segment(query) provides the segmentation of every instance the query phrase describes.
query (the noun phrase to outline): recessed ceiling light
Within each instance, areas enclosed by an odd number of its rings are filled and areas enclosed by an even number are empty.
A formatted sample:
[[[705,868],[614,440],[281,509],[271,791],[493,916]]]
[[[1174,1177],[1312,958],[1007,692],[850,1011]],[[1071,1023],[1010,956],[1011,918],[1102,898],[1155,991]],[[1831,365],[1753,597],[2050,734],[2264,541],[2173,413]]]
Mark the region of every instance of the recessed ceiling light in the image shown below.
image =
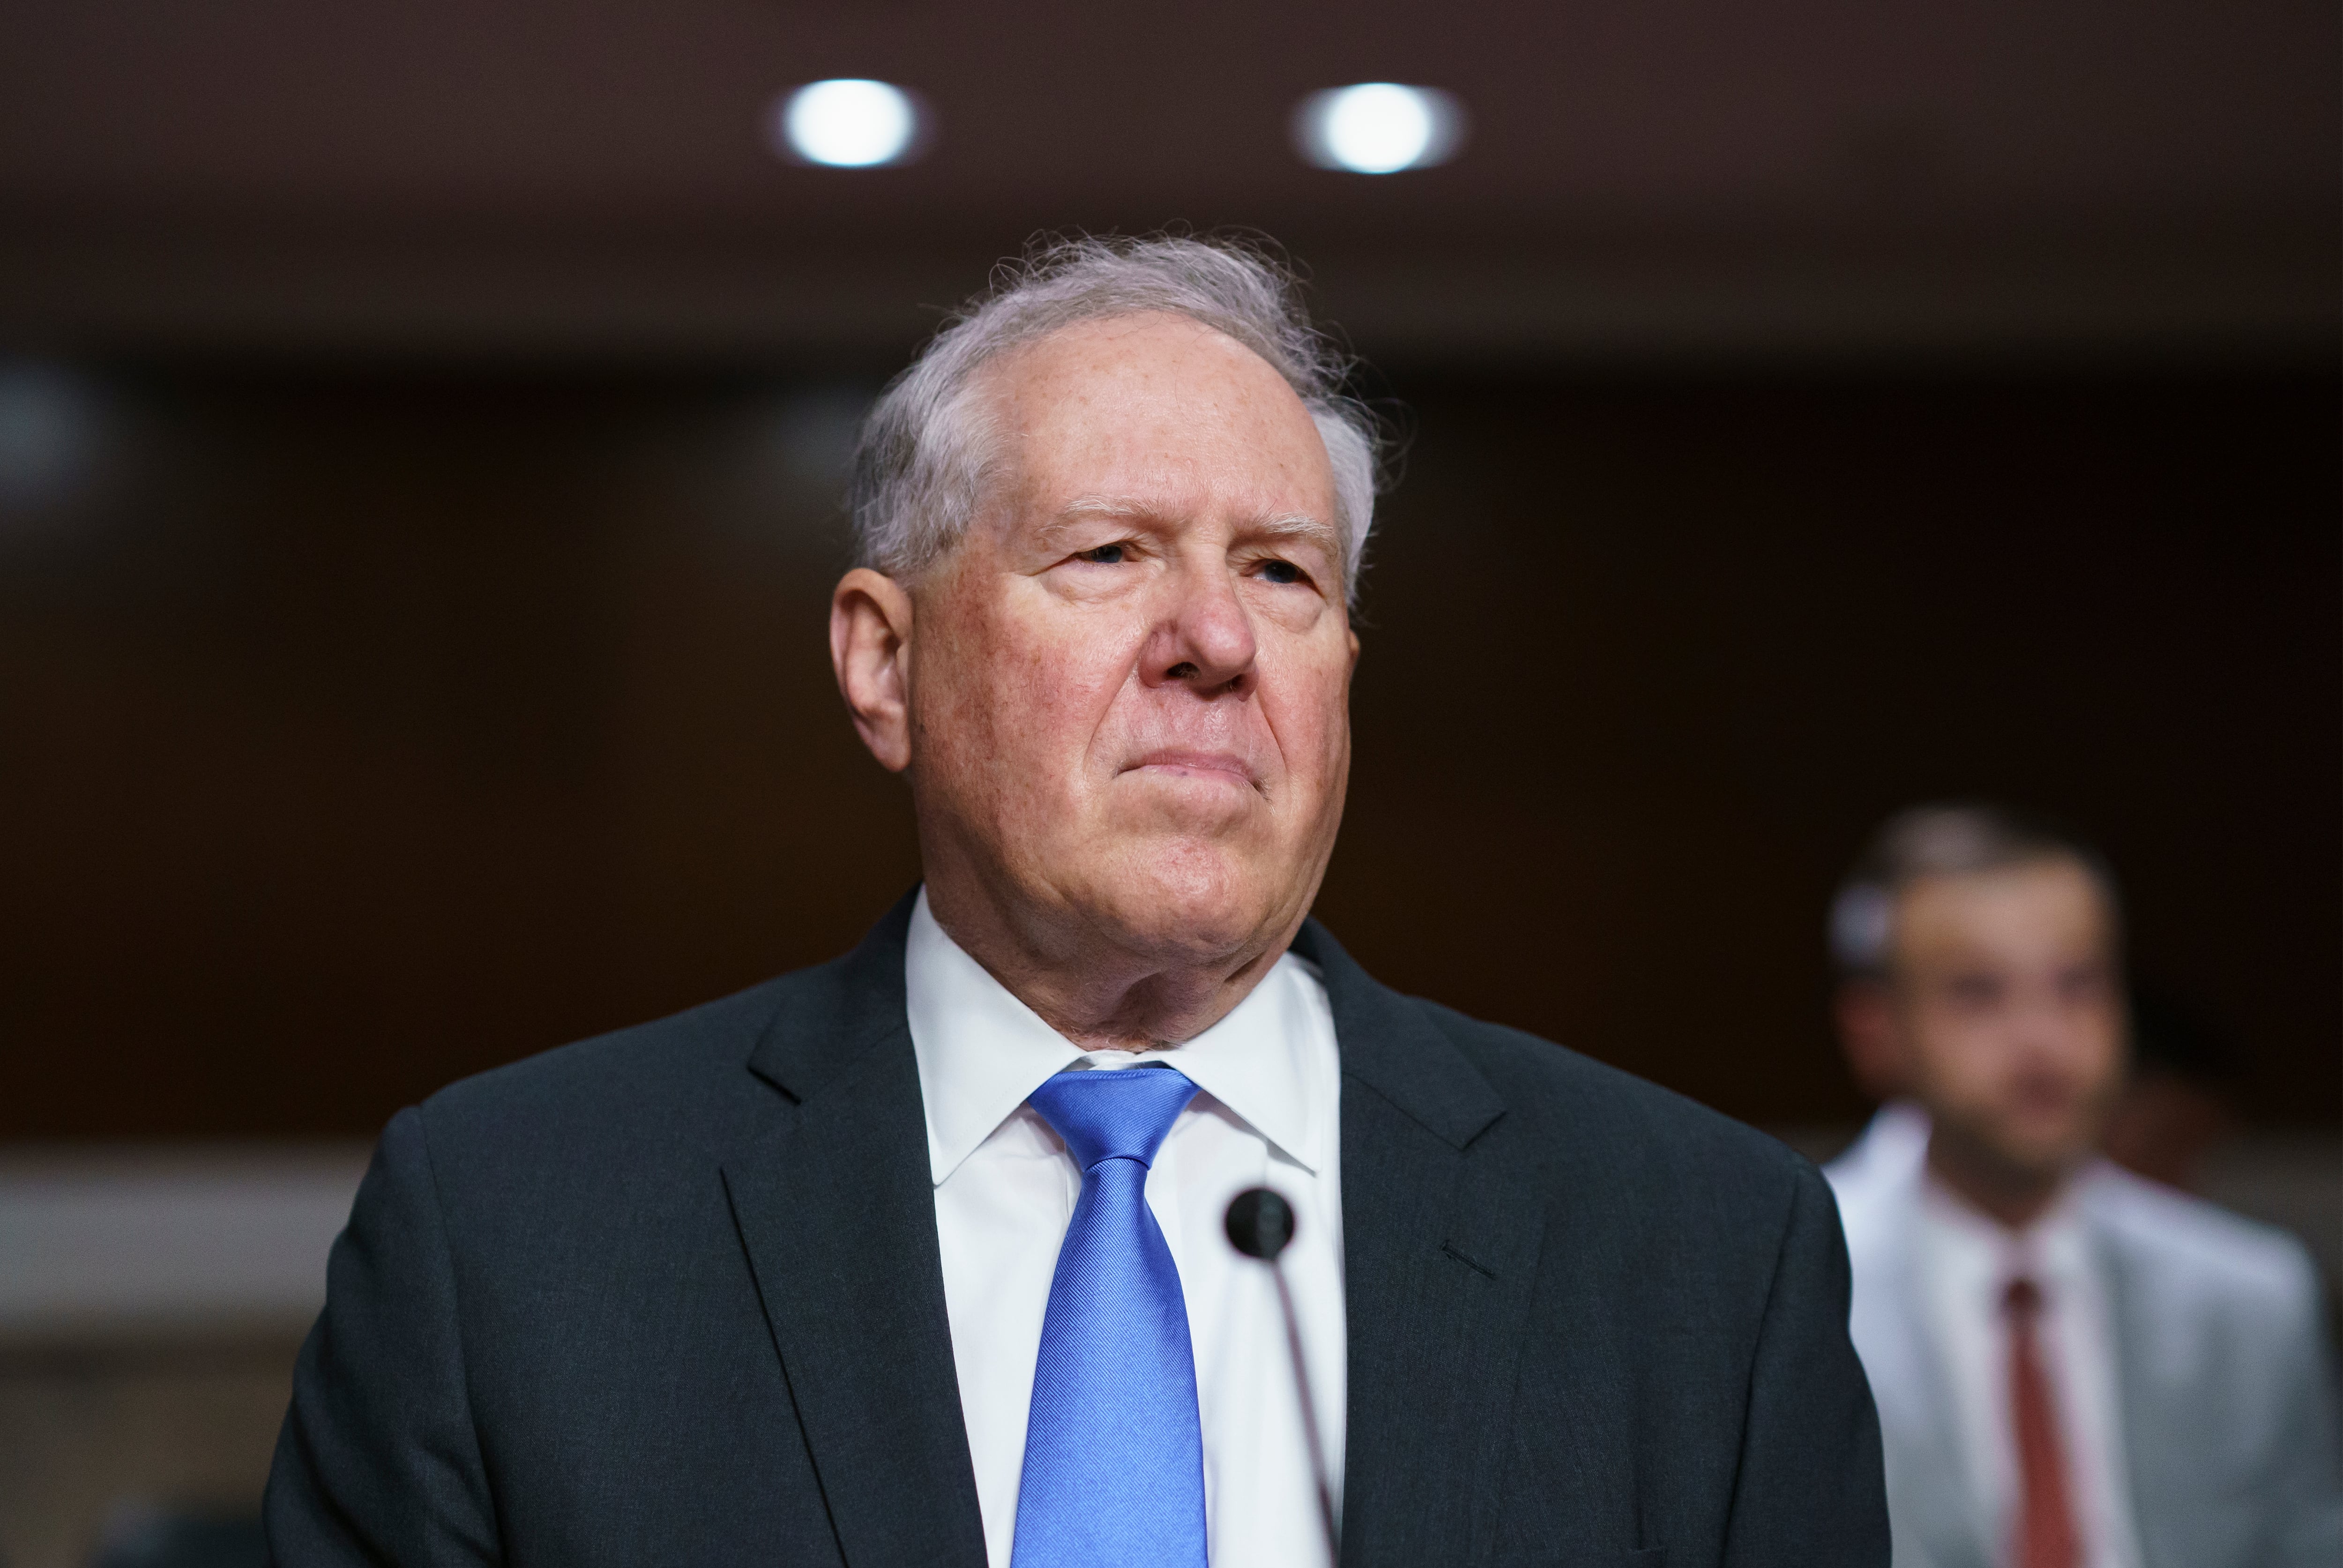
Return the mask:
[[[1455,96],[1441,90],[1387,83],[1364,83],[1312,94],[1299,105],[1294,120],[1295,140],[1304,158],[1319,166],[1367,174],[1385,174],[1442,163],[1455,152],[1463,140],[1463,115]]]
[[[815,81],[786,94],[777,102],[772,128],[777,147],[787,155],[813,164],[842,167],[869,167],[904,162],[916,151],[921,127],[920,106],[906,90],[881,81],[858,77]]]

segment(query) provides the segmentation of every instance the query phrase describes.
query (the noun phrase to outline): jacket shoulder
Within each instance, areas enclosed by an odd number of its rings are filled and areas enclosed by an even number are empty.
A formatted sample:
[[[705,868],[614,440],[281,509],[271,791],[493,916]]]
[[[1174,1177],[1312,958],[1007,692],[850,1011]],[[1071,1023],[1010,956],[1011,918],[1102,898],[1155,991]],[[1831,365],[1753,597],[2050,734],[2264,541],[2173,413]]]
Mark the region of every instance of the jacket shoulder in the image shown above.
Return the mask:
[[[2318,1271],[2303,1243],[2284,1231],[2247,1219],[2198,1197],[2149,1181],[2104,1162],[2090,1171],[2081,1197],[2085,1211],[2121,1253],[2126,1267],[2158,1293],[2195,1298],[2200,1304],[2290,1318],[2315,1312],[2319,1292]]]
[[[425,1100],[421,1110],[431,1123],[518,1117],[570,1118],[606,1110],[639,1114],[651,1102],[691,1091],[739,1070],[792,988],[810,970],[771,979],[728,997],[664,1017],[548,1050],[451,1083]]]
[[[612,1225],[669,1223],[677,1214],[697,1213],[721,1162],[759,1135],[782,1097],[750,1075],[749,1059],[811,970],[787,975],[674,1015],[558,1047],[448,1085],[402,1116],[412,1119],[415,1153],[449,1226],[473,1239],[494,1269],[517,1257],[540,1255],[520,1246],[521,1238],[605,1236]]]
[[[865,1041],[874,1018],[900,1021],[903,939],[915,895],[905,895],[852,950],[824,964],[802,969],[677,1014],[548,1050],[452,1084],[427,1101],[422,1109],[427,1124],[531,1122],[553,1131],[600,1121],[644,1124],[667,1117],[705,1115],[711,1101],[738,1102],[751,1060],[762,1076],[785,1068],[799,1088],[818,1083],[821,1073]],[[768,1048],[782,1044],[797,1048],[776,1054]],[[775,1077],[783,1093],[794,1092]]]

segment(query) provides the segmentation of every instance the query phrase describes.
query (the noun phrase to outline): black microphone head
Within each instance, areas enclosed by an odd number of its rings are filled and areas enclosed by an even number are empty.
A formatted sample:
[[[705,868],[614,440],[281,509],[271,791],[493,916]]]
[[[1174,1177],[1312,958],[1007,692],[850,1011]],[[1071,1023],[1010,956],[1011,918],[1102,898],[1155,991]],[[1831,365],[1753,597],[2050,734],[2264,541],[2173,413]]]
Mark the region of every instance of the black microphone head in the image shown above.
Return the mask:
[[[1295,1221],[1292,1208],[1281,1195],[1267,1188],[1254,1188],[1240,1193],[1232,1202],[1226,1213],[1225,1229],[1230,1241],[1241,1253],[1272,1263],[1294,1237]]]

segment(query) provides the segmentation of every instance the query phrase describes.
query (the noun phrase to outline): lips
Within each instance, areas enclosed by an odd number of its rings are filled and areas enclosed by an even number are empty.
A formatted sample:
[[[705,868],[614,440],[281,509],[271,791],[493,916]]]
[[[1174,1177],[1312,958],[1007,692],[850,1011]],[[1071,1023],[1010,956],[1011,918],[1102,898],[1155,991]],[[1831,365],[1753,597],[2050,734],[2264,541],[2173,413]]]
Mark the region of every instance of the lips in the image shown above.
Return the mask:
[[[1147,753],[1128,765],[1125,770],[1152,769],[1209,777],[1215,776],[1256,788],[1260,783],[1248,761],[1233,753],[1182,749],[1165,749]]]

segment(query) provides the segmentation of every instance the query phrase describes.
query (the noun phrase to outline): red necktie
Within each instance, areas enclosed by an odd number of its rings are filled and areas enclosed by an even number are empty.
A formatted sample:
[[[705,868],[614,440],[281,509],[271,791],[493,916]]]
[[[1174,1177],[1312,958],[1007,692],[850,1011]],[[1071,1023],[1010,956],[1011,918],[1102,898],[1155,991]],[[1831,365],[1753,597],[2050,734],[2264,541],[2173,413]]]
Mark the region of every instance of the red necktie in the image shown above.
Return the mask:
[[[2079,1568],[2080,1559],[2055,1405],[2037,1347],[2036,1325],[2043,1302],[2042,1292],[2031,1280],[2022,1277],[2012,1280],[2006,1291],[2011,1411],[2021,1490],[2013,1560],[2017,1568]]]

